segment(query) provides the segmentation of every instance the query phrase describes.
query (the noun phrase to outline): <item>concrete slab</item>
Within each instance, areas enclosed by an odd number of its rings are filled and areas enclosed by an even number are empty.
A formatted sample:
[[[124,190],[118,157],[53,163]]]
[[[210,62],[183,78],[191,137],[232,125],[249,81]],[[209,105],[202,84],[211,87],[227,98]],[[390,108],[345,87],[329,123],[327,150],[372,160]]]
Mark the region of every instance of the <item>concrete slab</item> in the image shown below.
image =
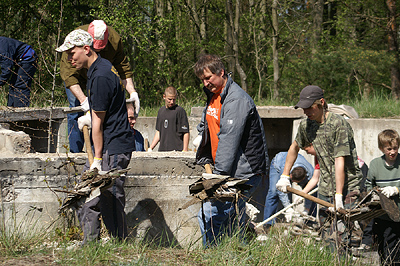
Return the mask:
[[[29,153],[30,151],[31,143],[31,139],[29,135],[23,132],[17,132],[12,130],[6,129],[0,127],[0,153],[22,154]]]
[[[127,175],[125,187],[126,195],[126,210],[131,237],[138,238],[143,238],[154,241],[160,240],[159,235],[169,236],[160,242],[164,246],[169,246],[174,242],[182,246],[189,246],[201,237],[196,216],[200,206],[195,204],[184,210],[177,211],[188,199],[189,193],[188,186],[198,179],[204,171],[202,167],[194,164],[194,152],[147,153],[143,152],[134,152],[130,165],[130,169]],[[18,158],[3,155],[0,159],[1,200],[0,221],[5,223],[8,229],[12,229],[16,224],[24,228],[41,227],[45,228],[66,223],[65,218],[57,213],[61,200],[65,197],[64,193],[55,192],[54,189],[72,188],[77,181],[86,160],[85,154],[70,154],[66,156],[62,154],[46,154],[36,153],[18,156]]]

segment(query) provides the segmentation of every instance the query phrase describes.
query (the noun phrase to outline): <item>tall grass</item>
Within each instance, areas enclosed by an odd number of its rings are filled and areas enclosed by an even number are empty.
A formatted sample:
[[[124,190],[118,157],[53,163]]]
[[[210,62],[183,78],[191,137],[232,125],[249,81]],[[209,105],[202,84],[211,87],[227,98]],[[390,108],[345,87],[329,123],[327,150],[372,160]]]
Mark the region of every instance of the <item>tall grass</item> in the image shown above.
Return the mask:
[[[37,247],[45,241],[49,236],[49,230],[42,225],[37,215],[36,209],[32,208],[19,220],[12,214],[6,221],[4,210],[4,205],[2,205],[3,210],[1,214],[0,237],[0,256],[4,257],[11,256],[17,256],[19,255],[33,252],[33,247]],[[12,213],[16,212],[14,207],[11,211]]]
[[[380,94],[382,95],[375,95],[367,99],[350,101],[346,104],[353,106],[356,110],[361,118],[400,118],[400,107],[399,102],[390,97]]]
[[[123,242],[111,240],[105,243],[91,243],[82,247],[69,241],[63,241],[57,245],[50,246],[45,249],[35,249],[31,247],[29,252],[25,248],[25,254],[29,254],[29,258],[39,258],[57,265],[158,265],[233,265],[305,265],[309,266],[316,265],[320,266],[349,265],[371,265],[371,262],[362,261],[356,261],[349,257],[338,257],[323,247],[322,243],[310,236],[295,236],[288,234],[287,228],[274,228],[270,233],[267,240],[263,242],[252,239],[244,243],[242,238],[235,235],[230,238],[225,238],[215,247],[204,249],[199,245],[188,248],[168,248],[149,245],[141,241],[130,240]],[[14,258],[22,260],[23,250],[15,253],[8,253],[8,258]],[[25,246],[31,245],[36,246],[40,245],[37,241],[33,242],[25,238]],[[51,237],[47,235],[49,242]],[[40,235],[36,239],[41,239]]]

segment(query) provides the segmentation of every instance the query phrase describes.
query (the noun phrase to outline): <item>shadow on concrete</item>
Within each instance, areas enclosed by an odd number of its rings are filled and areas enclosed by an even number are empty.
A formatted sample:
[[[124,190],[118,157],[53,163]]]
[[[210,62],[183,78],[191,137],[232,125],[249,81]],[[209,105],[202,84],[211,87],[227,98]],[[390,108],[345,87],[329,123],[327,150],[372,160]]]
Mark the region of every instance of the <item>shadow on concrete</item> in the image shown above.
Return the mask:
[[[153,199],[148,198],[140,201],[138,203],[134,209],[131,212],[127,213],[127,220],[129,235],[129,237],[134,238],[140,238],[143,242],[152,246],[161,247],[173,247],[180,248],[179,244],[173,233],[168,226],[165,220],[163,213],[161,209]]]

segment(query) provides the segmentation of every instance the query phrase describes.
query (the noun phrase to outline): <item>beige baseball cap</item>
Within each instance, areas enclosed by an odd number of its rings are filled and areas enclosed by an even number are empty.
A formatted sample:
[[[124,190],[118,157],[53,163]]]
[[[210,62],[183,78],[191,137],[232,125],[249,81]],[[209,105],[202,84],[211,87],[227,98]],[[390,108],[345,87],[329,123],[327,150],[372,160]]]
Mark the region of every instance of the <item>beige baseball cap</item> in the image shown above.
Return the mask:
[[[77,46],[81,47],[85,45],[92,46],[93,42],[93,37],[86,31],[81,29],[77,29],[69,33],[66,37],[63,44],[60,47],[56,48],[57,53],[58,52],[63,52],[68,50],[76,46]]]

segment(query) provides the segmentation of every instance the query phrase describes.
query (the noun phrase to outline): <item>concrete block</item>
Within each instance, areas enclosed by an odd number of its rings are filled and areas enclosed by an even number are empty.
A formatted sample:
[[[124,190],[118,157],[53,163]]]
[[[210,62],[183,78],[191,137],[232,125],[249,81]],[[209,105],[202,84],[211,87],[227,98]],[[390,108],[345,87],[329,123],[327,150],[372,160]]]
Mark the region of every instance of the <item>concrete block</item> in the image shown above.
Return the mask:
[[[199,210],[200,205],[193,205],[184,210],[178,211],[189,199],[189,193],[188,186],[198,179],[204,171],[202,167],[194,164],[194,152],[184,152],[157,153],[135,152],[132,157],[125,183],[127,220],[131,237],[143,239],[166,246],[177,245],[184,247],[191,245],[201,238],[196,215]],[[0,158],[0,177],[1,191],[0,220],[4,222],[8,228],[18,225],[30,230],[34,228],[52,229],[52,226],[60,226],[67,221],[57,213],[60,203],[67,194],[60,192],[55,192],[54,189],[71,189],[78,180],[84,163],[86,159],[84,154],[70,154],[68,157],[64,155],[35,153],[37,154],[22,155],[17,158]],[[200,245],[201,241],[196,242]]]
[[[30,152],[31,139],[29,135],[21,131],[16,132],[8,129],[0,128],[0,151],[3,152],[9,152],[13,154],[25,154]]]

